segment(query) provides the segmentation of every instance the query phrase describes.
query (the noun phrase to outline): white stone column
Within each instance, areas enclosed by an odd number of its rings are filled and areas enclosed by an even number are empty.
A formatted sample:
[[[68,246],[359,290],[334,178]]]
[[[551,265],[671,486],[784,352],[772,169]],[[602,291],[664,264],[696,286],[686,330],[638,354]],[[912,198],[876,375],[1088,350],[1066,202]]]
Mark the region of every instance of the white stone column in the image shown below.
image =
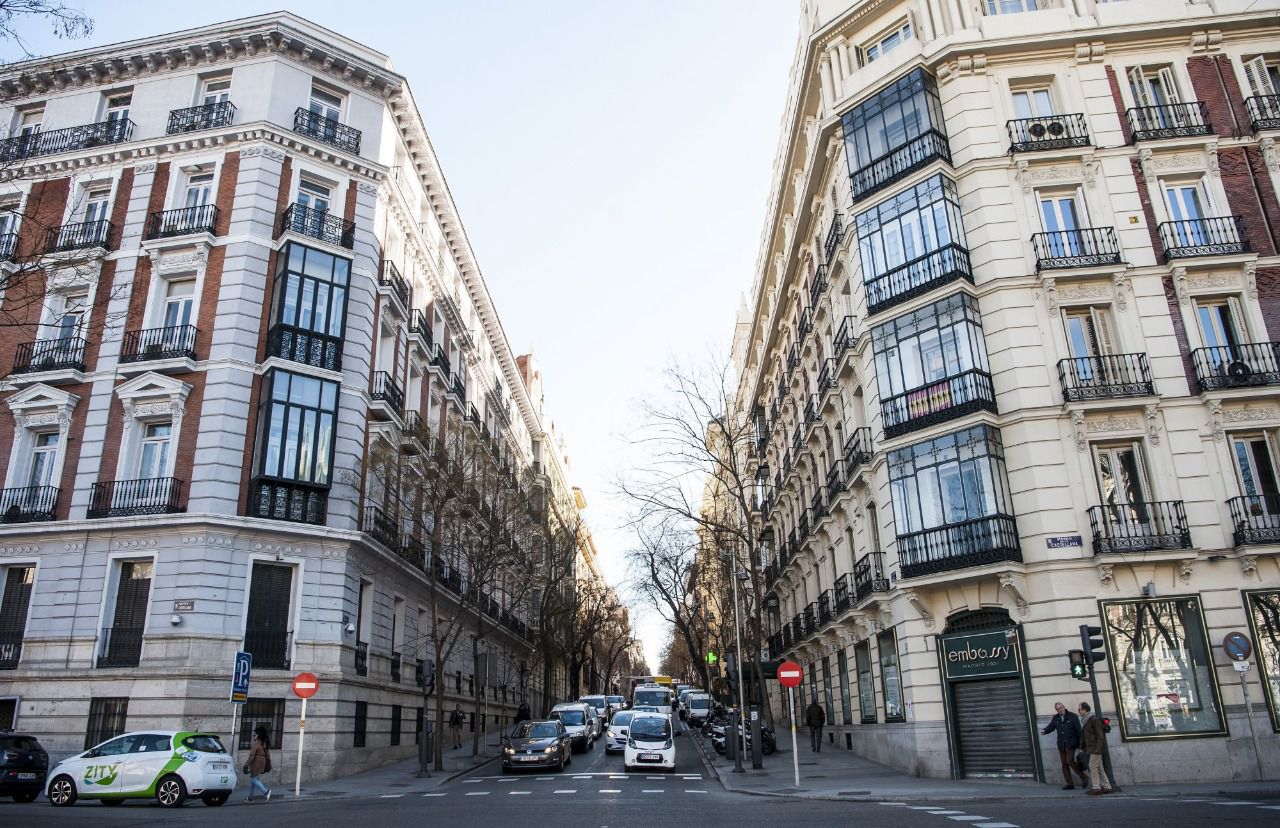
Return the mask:
[[[820,75],[823,95],[827,108],[831,108],[836,100],[835,88],[829,56],[825,54],[820,58]]]
[[[975,28],[975,22],[972,9],[969,4],[972,0],[952,0],[953,5],[958,11],[957,29],[970,29]]]
[[[922,43],[926,44],[934,40],[936,36],[933,26],[933,21],[927,0],[920,0],[914,10],[914,14],[917,22],[917,26],[920,31],[916,33]]]
[[[842,40],[837,44],[837,51],[842,69],[842,73],[844,77],[849,77],[856,69],[855,62],[852,58],[848,41]]]

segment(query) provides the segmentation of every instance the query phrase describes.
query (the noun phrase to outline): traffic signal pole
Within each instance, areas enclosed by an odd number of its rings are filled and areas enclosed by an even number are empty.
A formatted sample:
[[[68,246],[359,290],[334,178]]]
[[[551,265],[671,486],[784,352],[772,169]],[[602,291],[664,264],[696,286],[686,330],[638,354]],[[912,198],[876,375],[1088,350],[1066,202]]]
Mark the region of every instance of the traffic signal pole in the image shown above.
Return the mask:
[[[1090,686],[1094,716],[1102,719],[1102,710],[1096,676],[1096,663],[1105,659],[1105,652],[1097,652],[1103,645],[1103,640],[1091,637],[1100,634],[1102,629],[1085,624],[1079,628],[1085,658],[1088,670],[1088,681]],[[1109,740],[1104,732],[1103,755],[1104,770],[1114,790],[1120,790],[1115,778],[1109,751]]]

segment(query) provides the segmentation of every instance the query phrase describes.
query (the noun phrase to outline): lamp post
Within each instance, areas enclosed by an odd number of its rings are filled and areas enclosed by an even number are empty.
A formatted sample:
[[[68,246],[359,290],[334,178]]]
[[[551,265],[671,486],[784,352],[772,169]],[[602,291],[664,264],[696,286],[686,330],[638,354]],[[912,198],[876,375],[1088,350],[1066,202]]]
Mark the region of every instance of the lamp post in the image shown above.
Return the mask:
[[[745,709],[745,692],[742,669],[744,655],[741,645],[741,636],[738,591],[738,581],[739,575],[736,557],[732,552],[727,552],[720,555],[729,562],[733,594],[736,649],[736,664],[738,675],[738,686],[739,704],[735,725],[737,732],[738,748],[735,752],[735,762],[734,773],[745,773],[742,762],[742,756],[745,750],[745,732],[742,726],[742,719]]]

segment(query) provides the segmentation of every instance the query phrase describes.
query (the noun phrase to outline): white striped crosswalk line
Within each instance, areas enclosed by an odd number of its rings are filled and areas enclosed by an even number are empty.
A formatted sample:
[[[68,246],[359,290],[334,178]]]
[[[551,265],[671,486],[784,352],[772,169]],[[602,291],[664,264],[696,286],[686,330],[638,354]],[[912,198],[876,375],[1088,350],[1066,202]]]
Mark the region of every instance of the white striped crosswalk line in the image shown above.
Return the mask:
[[[422,795],[425,798],[436,798],[448,796],[446,793],[427,793]]]
[[[662,793],[665,791],[662,789],[642,789],[642,793]]]
[[[575,789],[558,789],[553,792],[556,794],[576,794],[577,790]]]
[[[399,798],[404,796],[404,794],[386,794],[379,797],[384,799],[393,798]]]
[[[983,816],[969,815],[966,814],[960,815],[951,816],[950,819],[962,822],[971,822],[989,820],[990,818]]]
[[[485,796],[490,795],[491,792],[487,791],[472,791],[467,793],[466,792],[466,796]]]
[[[685,789],[685,793],[696,794],[706,794],[707,792],[706,790],[694,789]]]
[[[518,790],[514,791],[508,791],[509,795],[531,795],[532,791],[524,790]]]
[[[600,789],[598,793],[621,793],[621,789]]]
[[[937,810],[930,812],[934,815],[941,815],[948,816],[965,814],[961,811],[951,810]]]
[[[1005,822],[989,822],[985,823],[972,823],[977,828],[1020,828],[1016,824]]]

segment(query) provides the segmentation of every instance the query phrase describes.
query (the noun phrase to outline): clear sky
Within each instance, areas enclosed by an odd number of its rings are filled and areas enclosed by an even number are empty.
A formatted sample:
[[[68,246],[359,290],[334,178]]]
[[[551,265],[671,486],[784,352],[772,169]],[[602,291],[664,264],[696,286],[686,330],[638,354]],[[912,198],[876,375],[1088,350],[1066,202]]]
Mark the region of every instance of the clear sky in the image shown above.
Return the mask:
[[[794,0],[641,0],[629,3],[469,0],[404,2],[315,0],[288,9],[389,55],[411,85],[514,352],[534,351],[543,371],[548,412],[568,439],[572,482],[584,490],[605,574],[616,584],[624,580],[629,533],[618,528],[625,509],[610,496],[619,441],[633,423],[634,401],[659,385],[658,371],[671,355],[727,352],[739,298],[750,287],[796,37],[800,4]],[[44,54],[143,37],[275,10],[280,4],[224,0],[213,5],[148,0],[81,0],[97,27],[87,42],[56,41],[27,25],[31,50]],[[665,630],[650,617],[638,625],[654,670]]]

